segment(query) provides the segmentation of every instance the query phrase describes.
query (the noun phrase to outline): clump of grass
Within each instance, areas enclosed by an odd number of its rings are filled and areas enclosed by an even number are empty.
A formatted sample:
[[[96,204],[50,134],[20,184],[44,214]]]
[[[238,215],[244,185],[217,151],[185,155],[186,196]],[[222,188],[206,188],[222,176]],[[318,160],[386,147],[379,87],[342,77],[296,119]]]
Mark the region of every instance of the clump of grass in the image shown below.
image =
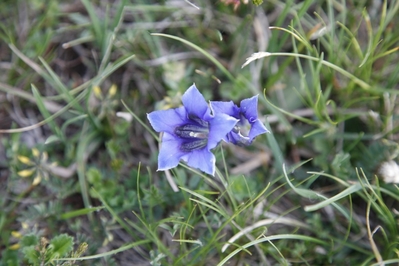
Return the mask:
[[[258,6],[244,1],[235,9],[224,2],[195,5],[189,1],[169,1],[162,3],[123,0],[96,4],[86,1],[69,2],[53,1],[48,7],[39,1],[0,3],[0,11],[3,18],[0,33],[0,117],[0,159],[1,197],[0,228],[1,264],[70,265],[81,263],[156,265],[270,265],[274,264],[339,265],[377,265],[398,263],[398,187],[394,179],[398,152],[397,139],[398,30],[396,26],[399,4],[386,1],[376,4],[365,1],[266,1]],[[252,146],[247,148],[220,145],[216,152],[218,170],[214,179],[182,164],[168,172],[156,172],[158,139],[145,120],[147,112],[179,106],[182,93],[194,82],[208,100],[238,100],[259,94],[261,119],[273,133],[257,138]]]

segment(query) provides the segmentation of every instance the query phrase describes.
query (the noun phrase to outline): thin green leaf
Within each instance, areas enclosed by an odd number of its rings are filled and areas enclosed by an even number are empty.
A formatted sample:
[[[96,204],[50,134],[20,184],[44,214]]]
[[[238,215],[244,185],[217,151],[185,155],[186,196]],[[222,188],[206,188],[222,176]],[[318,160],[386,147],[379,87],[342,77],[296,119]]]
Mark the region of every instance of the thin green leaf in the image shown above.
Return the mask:
[[[65,220],[73,218],[79,216],[85,215],[92,212],[98,211],[106,207],[101,206],[99,207],[85,208],[68,212],[64,213],[59,217],[64,220]]]
[[[48,123],[49,126],[52,130],[54,134],[61,139],[64,139],[64,137],[60,129],[56,124],[51,118],[51,115],[47,109],[44,104],[43,99],[39,93],[36,87],[32,83],[31,88],[32,86],[32,92],[35,99],[38,107],[45,120],[49,122]]]

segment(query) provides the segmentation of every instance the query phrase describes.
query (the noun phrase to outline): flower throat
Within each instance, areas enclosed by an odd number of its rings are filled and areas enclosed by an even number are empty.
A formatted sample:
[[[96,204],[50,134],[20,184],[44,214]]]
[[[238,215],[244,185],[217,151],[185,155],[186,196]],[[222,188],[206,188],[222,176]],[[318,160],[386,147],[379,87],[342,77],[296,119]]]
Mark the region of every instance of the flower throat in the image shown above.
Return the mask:
[[[209,123],[193,115],[188,116],[190,123],[189,123],[176,127],[174,133],[183,140],[182,145],[181,143],[180,149],[185,152],[188,152],[206,147],[208,141],[209,127]]]

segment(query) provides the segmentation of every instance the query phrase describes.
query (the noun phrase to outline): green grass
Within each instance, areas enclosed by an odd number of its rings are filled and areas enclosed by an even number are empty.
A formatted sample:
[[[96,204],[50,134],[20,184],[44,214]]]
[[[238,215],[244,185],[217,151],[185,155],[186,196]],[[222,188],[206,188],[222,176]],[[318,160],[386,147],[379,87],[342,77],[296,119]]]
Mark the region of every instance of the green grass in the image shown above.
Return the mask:
[[[399,264],[399,183],[387,183],[386,162],[398,160],[398,115],[399,53],[399,1],[314,0],[298,1],[265,1],[260,5],[242,3],[236,10],[222,1],[132,1],[128,0],[108,1],[18,1],[0,3],[0,166],[0,265],[378,265]],[[152,111],[177,107],[185,90],[194,83],[208,100],[240,101],[259,93],[259,115],[271,133],[258,137],[250,147],[238,147],[223,144],[216,148],[217,174],[213,178],[183,164],[167,172],[156,172],[159,136],[149,126],[146,115]],[[263,52],[243,67],[249,57],[257,52]]]

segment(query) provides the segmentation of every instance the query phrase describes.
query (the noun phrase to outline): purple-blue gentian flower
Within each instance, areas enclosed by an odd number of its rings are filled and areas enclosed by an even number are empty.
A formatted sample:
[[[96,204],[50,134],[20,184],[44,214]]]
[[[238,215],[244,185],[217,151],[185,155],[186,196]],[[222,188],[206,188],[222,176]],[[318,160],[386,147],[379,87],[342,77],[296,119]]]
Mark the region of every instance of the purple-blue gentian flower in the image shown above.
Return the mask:
[[[158,132],[163,132],[162,141],[158,159],[158,170],[165,170],[173,168],[177,166],[180,160],[185,161],[188,166],[199,169],[204,172],[214,176],[215,170],[215,157],[211,151],[233,128],[237,123],[237,119],[223,113],[212,115],[208,104],[194,84],[182,95],[182,100],[183,106],[178,108],[151,112],[147,116],[154,130]]]
[[[255,137],[261,134],[269,132],[261,121],[259,121],[258,116],[257,106],[258,100],[258,95],[247,99],[242,100],[239,107],[231,101],[229,102],[211,101],[210,105],[212,110],[215,115],[222,114],[226,114],[233,117],[238,119],[237,123],[234,127],[224,138],[225,142],[230,142],[237,145],[247,145],[251,144]]]

